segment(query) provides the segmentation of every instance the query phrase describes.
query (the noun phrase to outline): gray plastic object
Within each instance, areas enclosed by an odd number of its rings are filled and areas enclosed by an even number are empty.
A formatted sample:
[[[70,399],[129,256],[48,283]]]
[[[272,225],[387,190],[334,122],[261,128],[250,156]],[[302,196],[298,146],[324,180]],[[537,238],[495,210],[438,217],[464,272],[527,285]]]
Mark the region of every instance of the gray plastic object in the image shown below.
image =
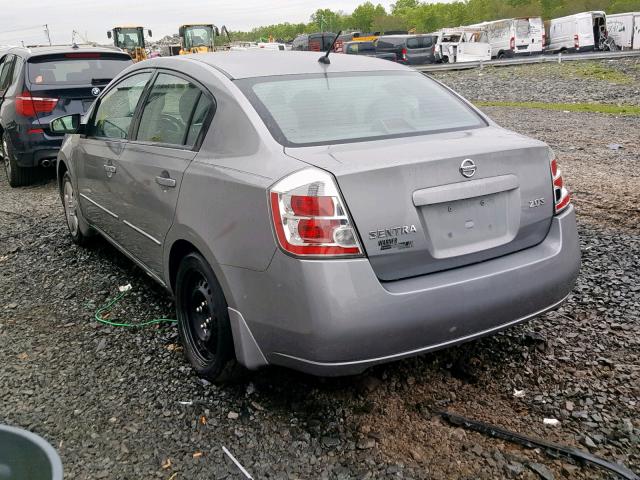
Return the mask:
[[[59,456],[52,446],[36,434],[18,428],[0,425],[0,480],[63,480],[63,467]]]

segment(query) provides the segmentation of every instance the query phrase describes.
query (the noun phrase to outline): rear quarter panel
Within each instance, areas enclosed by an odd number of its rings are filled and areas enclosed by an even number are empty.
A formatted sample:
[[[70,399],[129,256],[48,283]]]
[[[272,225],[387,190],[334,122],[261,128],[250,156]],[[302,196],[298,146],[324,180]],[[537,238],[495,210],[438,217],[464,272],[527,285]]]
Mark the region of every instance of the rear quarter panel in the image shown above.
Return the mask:
[[[273,236],[268,202],[267,189],[280,178],[302,168],[306,165],[285,155],[282,147],[274,140],[249,102],[231,81],[211,67],[202,66],[209,70],[206,75],[199,75],[198,80],[208,79],[205,85],[215,97],[217,106],[215,115],[199,153],[185,172],[174,222],[165,242],[165,267],[168,267],[171,247],[178,239],[187,240],[196,246],[207,259],[218,276],[231,306],[233,301],[220,267],[222,265],[258,271],[266,271],[276,249],[275,237]]]

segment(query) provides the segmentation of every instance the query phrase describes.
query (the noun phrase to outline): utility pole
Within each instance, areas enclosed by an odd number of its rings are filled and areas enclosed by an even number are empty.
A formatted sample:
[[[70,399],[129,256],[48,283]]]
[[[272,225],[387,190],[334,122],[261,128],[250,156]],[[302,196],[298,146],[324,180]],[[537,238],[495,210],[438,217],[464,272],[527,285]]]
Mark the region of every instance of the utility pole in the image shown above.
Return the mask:
[[[50,46],[52,45],[50,34],[48,26],[48,24],[45,24],[44,26],[45,28],[45,32],[47,36],[48,41]]]

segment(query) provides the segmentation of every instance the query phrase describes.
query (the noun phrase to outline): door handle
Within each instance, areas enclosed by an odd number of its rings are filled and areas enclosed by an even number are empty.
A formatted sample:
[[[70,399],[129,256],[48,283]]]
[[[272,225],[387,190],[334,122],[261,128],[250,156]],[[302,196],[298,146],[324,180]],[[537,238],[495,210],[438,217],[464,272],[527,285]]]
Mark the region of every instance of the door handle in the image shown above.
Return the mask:
[[[106,164],[105,163],[104,168],[107,174],[107,177],[112,177],[112,175],[116,173],[117,168],[113,165]]]
[[[155,179],[156,183],[164,187],[168,187],[172,188],[176,187],[176,180],[168,177],[160,176],[156,176]]]

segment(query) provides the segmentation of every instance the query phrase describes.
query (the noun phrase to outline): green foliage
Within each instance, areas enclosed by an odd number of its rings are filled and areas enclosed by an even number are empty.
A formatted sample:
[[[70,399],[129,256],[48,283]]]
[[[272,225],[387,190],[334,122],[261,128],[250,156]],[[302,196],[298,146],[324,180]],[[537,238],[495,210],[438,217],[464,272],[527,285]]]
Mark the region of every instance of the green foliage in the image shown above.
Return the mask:
[[[397,0],[391,7],[391,12],[386,12],[383,6],[367,1],[358,6],[350,15],[329,9],[319,9],[311,15],[309,24],[294,24],[286,23],[256,28],[249,32],[236,32],[231,36],[236,40],[254,40],[271,38],[289,41],[299,34],[323,31],[356,30],[364,32],[414,29],[418,32],[432,32],[441,28],[472,24],[485,21],[523,16],[542,16],[545,20],[584,11],[595,10],[603,10],[609,13],[619,13],[640,10],[640,0],[458,0],[448,3],[429,3],[425,0]]]

